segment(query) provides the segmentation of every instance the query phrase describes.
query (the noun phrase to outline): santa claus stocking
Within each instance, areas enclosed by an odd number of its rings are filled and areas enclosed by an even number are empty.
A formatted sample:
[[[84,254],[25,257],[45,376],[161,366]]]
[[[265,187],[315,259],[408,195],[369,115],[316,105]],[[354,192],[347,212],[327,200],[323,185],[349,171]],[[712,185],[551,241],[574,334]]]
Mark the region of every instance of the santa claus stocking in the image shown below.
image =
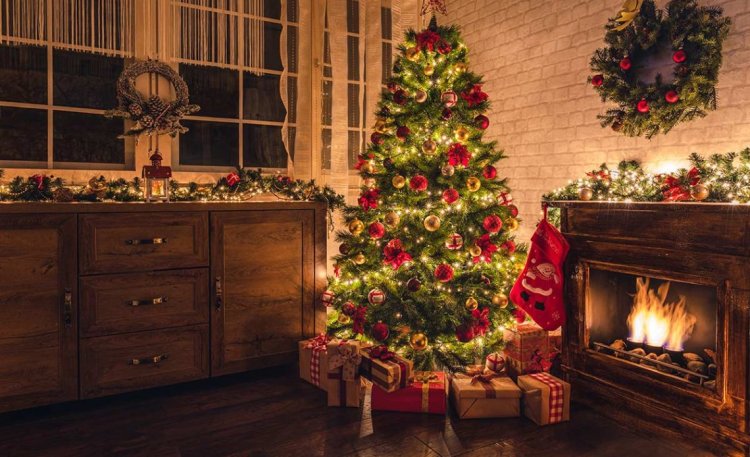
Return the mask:
[[[530,249],[525,267],[512,288],[510,298],[515,305],[521,308],[538,324],[545,330],[555,330],[565,322],[565,313],[563,299],[563,263],[568,252],[570,246],[561,233],[546,220],[547,211],[545,206],[544,218],[539,224],[531,240],[532,244]]]

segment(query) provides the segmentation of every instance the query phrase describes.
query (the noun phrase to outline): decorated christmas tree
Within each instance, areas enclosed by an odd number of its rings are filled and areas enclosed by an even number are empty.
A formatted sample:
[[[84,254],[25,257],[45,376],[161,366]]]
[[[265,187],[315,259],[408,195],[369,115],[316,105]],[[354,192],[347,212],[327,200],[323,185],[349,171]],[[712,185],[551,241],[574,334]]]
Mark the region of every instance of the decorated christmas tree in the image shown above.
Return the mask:
[[[488,96],[483,92],[481,77],[468,70],[468,52],[456,27],[437,27],[434,17],[429,28],[420,32],[408,31],[393,70],[393,75],[381,97],[367,152],[357,164],[363,183],[357,205],[345,209],[346,229],[339,232],[340,252],[323,301],[329,308],[329,332],[341,337],[356,338],[383,345],[412,359],[417,370],[440,366],[453,370],[502,347],[502,328],[514,321],[513,307],[507,296],[524,258],[512,235],[518,227],[517,208],[513,206],[506,180],[499,177],[495,165],[504,155],[494,143],[481,139],[490,122],[484,114],[489,107]]]

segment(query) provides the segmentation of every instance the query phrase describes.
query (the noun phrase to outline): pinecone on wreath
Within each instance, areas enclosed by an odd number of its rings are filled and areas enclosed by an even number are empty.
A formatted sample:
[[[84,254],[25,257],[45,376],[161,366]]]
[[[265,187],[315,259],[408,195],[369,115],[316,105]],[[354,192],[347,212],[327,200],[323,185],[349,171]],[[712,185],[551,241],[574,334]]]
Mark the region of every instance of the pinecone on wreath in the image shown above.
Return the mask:
[[[147,101],[147,110],[150,115],[155,118],[159,117],[168,107],[167,103],[159,97],[153,94]]]

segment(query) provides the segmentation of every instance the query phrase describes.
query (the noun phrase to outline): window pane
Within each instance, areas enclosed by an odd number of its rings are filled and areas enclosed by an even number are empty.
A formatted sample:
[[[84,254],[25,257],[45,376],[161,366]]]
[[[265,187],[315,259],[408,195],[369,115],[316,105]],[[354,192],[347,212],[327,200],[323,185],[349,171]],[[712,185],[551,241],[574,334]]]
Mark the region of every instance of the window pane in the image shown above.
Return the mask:
[[[179,164],[184,165],[193,165],[237,167],[239,156],[239,133],[238,124],[200,121],[182,121],[190,131],[179,136]]]
[[[333,82],[324,80],[322,84],[322,88],[323,92],[322,97],[322,117],[321,121],[323,125],[330,126],[332,125],[332,106],[333,96],[332,92],[333,86]]]
[[[125,164],[125,151],[124,140],[117,137],[124,132],[124,121],[117,119],[108,119],[101,115],[95,114],[76,113],[56,111],[53,116],[53,161],[61,162],[104,163]]]
[[[348,131],[348,142],[349,168],[352,169],[357,164],[360,153],[361,141],[361,133],[358,131]]]
[[[392,17],[390,8],[381,7],[381,35],[382,39],[387,40],[392,40]]]
[[[359,68],[360,64],[359,57],[359,38],[350,36],[347,40],[348,52],[348,79],[358,81],[360,78],[360,73]]]
[[[323,169],[330,170],[331,168],[331,151],[332,133],[332,129],[322,129],[322,155]]]
[[[287,153],[282,138],[282,128],[278,126],[250,125],[243,125],[244,132],[243,143],[244,150],[243,157],[243,163],[245,167],[250,168],[262,167],[263,168],[287,168]]]
[[[244,119],[283,122],[286,116],[286,110],[280,96],[280,76],[276,75],[257,75],[249,73],[243,73],[244,85]]]
[[[392,45],[389,43],[382,43],[382,84],[387,84],[391,77],[392,65]]]
[[[47,161],[47,112],[43,110],[0,107],[0,160],[29,161]]]
[[[54,92],[54,104],[60,106],[81,107],[99,109],[111,109],[117,105],[116,94],[116,82],[124,67],[124,59],[120,58],[104,56],[99,54],[54,50],[53,74]]]
[[[359,127],[360,119],[359,92],[359,85],[355,84],[348,84],[348,126],[353,128]]]
[[[276,19],[280,19],[281,15],[281,0],[263,0],[259,6],[263,9],[259,10],[256,6],[256,2],[249,0],[244,0],[245,4],[244,11],[249,14]]]
[[[359,1],[355,0],[347,0],[347,31],[350,33],[359,33]]]
[[[279,48],[282,29],[282,25],[277,23],[264,22],[264,68],[268,69],[281,71],[283,68],[280,55],[280,50]]]
[[[289,150],[289,154],[291,159],[294,160],[295,154],[296,129],[295,127],[289,127],[288,130],[288,140],[287,142]]]
[[[287,68],[290,73],[298,73],[298,31],[297,27],[292,26],[288,26],[287,29],[288,40],[287,41]]]
[[[195,114],[199,116],[234,118],[239,117],[239,71],[205,66],[180,64],[179,70],[189,89],[191,103],[195,103],[201,106],[201,110]]]
[[[0,50],[0,100],[7,101],[47,104],[47,65],[46,48],[33,46],[17,46],[1,45]]]
[[[289,0],[287,3],[287,22],[299,22],[299,0]]]
[[[288,119],[287,119],[289,123],[297,123],[297,93],[298,95],[297,78],[295,77],[289,77],[287,81],[287,92],[289,112]]]

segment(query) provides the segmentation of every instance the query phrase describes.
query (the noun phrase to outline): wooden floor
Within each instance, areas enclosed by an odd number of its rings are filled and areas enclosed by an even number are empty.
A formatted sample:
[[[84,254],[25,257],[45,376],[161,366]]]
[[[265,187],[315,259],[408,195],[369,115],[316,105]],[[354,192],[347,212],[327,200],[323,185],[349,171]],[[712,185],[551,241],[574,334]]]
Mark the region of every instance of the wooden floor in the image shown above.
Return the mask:
[[[327,408],[324,393],[298,379],[289,368],[241,375],[109,398],[36,409],[0,415],[0,456],[194,456],[198,457],[219,456],[375,456],[422,457],[455,456],[561,457],[565,456],[618,457],[699,457],[711,455],[688,446],[629,431],[588,410],[574,410],[572,422],[549,427],[538,427],[526,419],[462,420],[430,415],[369,412],[369,408],[357,409]]]

